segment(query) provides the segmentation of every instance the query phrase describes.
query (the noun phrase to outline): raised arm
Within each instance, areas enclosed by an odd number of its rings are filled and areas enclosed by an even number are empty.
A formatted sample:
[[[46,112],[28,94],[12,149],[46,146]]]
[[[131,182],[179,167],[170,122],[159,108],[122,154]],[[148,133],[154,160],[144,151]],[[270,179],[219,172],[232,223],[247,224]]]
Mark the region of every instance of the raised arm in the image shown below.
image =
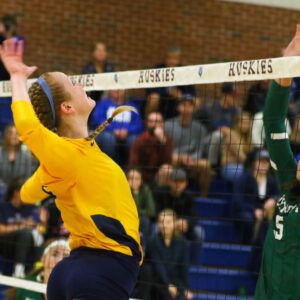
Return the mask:
[[[278,79],[271,84],[266,101],[263,115],[267,146],[271,157],[271,165],[275,170],[280,181],[281,187],[287,183],[295,180],[297,175],[297,165],[291,149],[286,128],[286,123],[285,121],[288,109],[288,103],[291,79],[287,78],[288,79]],[[297,29],[296,34],[284,52],[284,56],[296,56],[300,55],[300,25],[297,25]]]
[[[42,125],[36,114],[30,101],[29,95],[27,91],[27,79],[36,69],[36,67],[28,67],[23,62],[23,41],[17,42],[13,39],[5,41],[2,47],[0,47],[0,56],[11,78],[13,101],[12,108],[14,120],[17,129],[21,140],[25,143],[38,159],[42,165],[47,166],[47,172],[56,178],[64,179],[68,175],[73,176],[76,161],[74,161],[73,155],[76,151],[75,147],[64,139],[59,136]]]
[[[0,48],[0,55],[3,62],[7,70],[10,75],[12,87],[12,101],[24,100],[30,102],[30,99],[27,90],[27,81],[28,77],[36,71],[37,67],[30,67],[24,64],[23,60],[24,40],[18,41],[14,38],[6,40]]]

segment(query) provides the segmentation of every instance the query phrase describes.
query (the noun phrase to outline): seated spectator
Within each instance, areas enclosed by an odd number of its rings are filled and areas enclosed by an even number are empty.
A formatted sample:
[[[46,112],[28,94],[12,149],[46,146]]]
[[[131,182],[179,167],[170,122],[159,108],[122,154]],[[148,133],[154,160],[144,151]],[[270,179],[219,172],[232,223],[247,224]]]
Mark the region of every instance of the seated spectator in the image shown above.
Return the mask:
[[[143,180],[141,172],[137,169],[133,168],[127,172],[127,177],[132,193],[134,199],[136,203],[140,219],[140,230],[143,236],[144,243],[148,242],[147,241],[147,237],[151,234],[151,220],[153,220],[155,216],[155,204],[153,198],[152,192],[147,184],[143,184]]]
[[[221,174],[223,178],[230,182],[232,182],[242,174],[244,170],[244,163],[246,160],[248,153],[252,150],[251,137],[251,133],[252,119],[249,113],[243,112],[236,116],[235,122],[232,128],[227,127],[223,127],[213,133],[210,141],[208,157],[216,169],[221,168]]]
[[[92,61],[83,67],[82,72],[84,74],[93,74],[100,73],[113,72],[114,70],[114,65],[108,62],[107,61],[107,55],[108,57],[106,46],[103,42],[97,41],[94,45],[92,57]],[[96,101],[100,100],[103,94],[103,91],[93,91],[88,93],[90,97]]]
[[[202,123],[206,128],[209,132],[213,132],[222,127],[232,127],[237,114],[241,112],[241,109],[238,105],[238,99],[240,94],[238,88],[234,84],[230,83],[224,83],[221,89],[222,95],[220,99],[200,106],[199,110],[194,113],[194,118]]]
[[[165,164],[161,166],[155,176],[154,182],[153,183],[151,187],[153,191],[157,191],[156,190],[169,185],[170,179],[170,175],[173,170],[173,166],[171,165]]]
[[[55,197],[51,196],[50,197],[44,200],[40,208],[40,219],[45,225],[44,232],[44,236],[46,241],[50,239],[59,238],[67,238],[69,235],[69,233],[65,227],[62,219],[61,214],[57,207],[55,203]]]
[[[195,97],[196,95],[196,91],[194,86],[188,85],[190,86],[165,87],[149,89],[146,90],[147,94],[148,94],[146,108],[146,116],[152,112],[160,112],[163,116],[166,119],[175,117],[178,114],[176,108],[178,100],[182,98],[183,94],[190,94]],[[158,65],[154,68],[171,68],[181,66],[181,49],[178,47],[171,47],[167,49],[165,61]]]
[[[54,267],[65,257],[69,256],[70,251],[67,240],[54,240],[46,247],[41,258],[42,267],[34,269],[25,279],[35,282],[47,284],[50,275]],[[13,289],[8,291],[7,295],[6,300],[44,300],[45,296],[44,294],[24,289],[19,288]]]
[[[268,90],[269,86],[269,80],[261,80],[251,86],[247,94],[244,110],[248,112],[253,116],[257,113],[263,111],[263,109]]]
[[[253,147],[259,149],[265,146],[265,135],[263,123],[263,112],[259,112],[255,114],[253,119],[252,130],[251,135],[252,133],[252,143]],[[291,127],[290,122],[286,117],[286,131],[289,135],[291,132]]]
[[[208,136],[205,127],[199,122],[193,119],[193,116],[195,100],[193,96],[189,95],[184,95],[182,99],[179,101],[178,106],[179,116],[165,122],[165,128],[166,134],[172,138],[174,147],[172,160],[174,165],[182,166],[188,170],[189,176],[198,178],[201,196],[206,197],[209,191],[211,179],[211,171],[209,161],[207,160],[205,150]]]
[[[172,143],[171,138],[166,135],[164,131],[164,121],[162,116],[160,113],[152,112],[147,117],[146,126],[146,130],[142,134],[137,137],[130,150],[129,163],[129,167],[137,166],[141,168],[144,180],[147,182],[152,182],[156,173],[161,165],[166,164],[170,164],[172,161]]]
[[[26,205],[22,204],[20,196],[20,191],[23,181],[21,180],[15,180],[8,186],[7,197],[7,201],[0,204],[0,254],[9,260],[13,261],[15,264],[13,270],[13,276],[20,277],[24,277],[26,267],[37,254],[38,251],[43,242],[43,238],[39,230],[39,218],[37,208],[32,205]]]
[[[170,174],[169,186],[166,186],[156,190],[154,193],[156,208],[158,213],[167,208],[174,210],[178,217],[176,221],[176,229],[189,240],[201,242],[203,241],[204,235],[203,229],[197,223],[198,219],[196,213],[195,206],[192,193],[187,189],[188,182],[186,173],[183,169],[179,168],[175,168]]]
[[[17,131],[14,125],[11,124],[6,126],[4,133],[4,137],[3,142],[1,147],[0,145],[0,182],[2,186],[6,187],[8,183],[17,177],[25,179],[29,177],[33,173],[34,169],[34,160],[30,152],[25,145],[21,143],[18,136]]]
[[[270,160],[269,153],[265,150],[261,150],[257,152],[253,165],[252,172],[246,172],[235,181],[234,192],[235,216],[244,222],[242,227],[240,223],[239,225],[240,230],[244,230],[242,231],[244,243],[256,242],[259,237],[261,243],[263,241],[263,237],[259,236],[261,225],[264,219],[271,221],[275,210],[276,203],[276,199],[279,195],[279,187],[276,178],[269,172],[270,168]]]
[[[192,300],[193,294],[187,290],[187,279],[189,262],[188,257],[188,246],[183,238],[181,238],[176,231],[176,214],[172,209],[167,209],[160,212],[158,218],[158,223],[159,231],[149,242],[147,251],[147,255],[152,263],[154,280],[156,284],[155,287],[156,297],[152,297],[151,299],[156,300],[164,299],[165,300],[180,300],[187,299]]]
[[[100,146],[101,150],[107,154],[118,163],[122,164],[126,162],[130,147],[136,138],[143,130],[143,124],[140,116],[134,112],[130,111],[125,111],[114,118],[113,122],[108,126],[107,126],[105,131],[98,135],[96,139],[97,144]],[[133,102],[126,98],[124,90],[115,90],[110,92],[109,97],[102,99],[102,101],[97,103],[90,117],[90,125],[93,130],[100,124],[110,117],[116,108],[122,105],[127,105],[135,107],[137,106]]]

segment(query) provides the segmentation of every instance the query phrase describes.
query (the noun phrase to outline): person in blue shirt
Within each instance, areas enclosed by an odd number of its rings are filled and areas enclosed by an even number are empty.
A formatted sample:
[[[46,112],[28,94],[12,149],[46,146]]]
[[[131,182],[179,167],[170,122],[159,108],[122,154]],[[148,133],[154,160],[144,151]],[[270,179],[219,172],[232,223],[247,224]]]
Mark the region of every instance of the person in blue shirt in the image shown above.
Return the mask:
[[[96,141],[102,150],[118,163],[121,164],[127,161],[127,159],[130,147],[136,138],[143,130],[143,123],[140,115],[130,111],[125,111],[114,118],[114,122],[109,125],[103,133],[96,138]],[[103,99],[97,103],[91,115],[89,123],[91,129],[94,129],[112,115],[113,111],[118,107],[122,105],[126,105],[134,107],[138,110],[138,109],[135,103],[129,99],[127,99],[124,90],[114,90],[110,92],[108,97]]]
[[[24,181],[20,179],[16,179],[8,186],[7,195],[7,201],[0,204],[0,254],[6,259],[14,262],[13,271],[13,275],[17,277],[24,277],[26,265],[34,259],[34,252],[38,256],[39,248],[43,242],[43,238],[39,231],[39,215],[36,206],[32,205],[25,205],[21,202],[20,191],[22,185]]]

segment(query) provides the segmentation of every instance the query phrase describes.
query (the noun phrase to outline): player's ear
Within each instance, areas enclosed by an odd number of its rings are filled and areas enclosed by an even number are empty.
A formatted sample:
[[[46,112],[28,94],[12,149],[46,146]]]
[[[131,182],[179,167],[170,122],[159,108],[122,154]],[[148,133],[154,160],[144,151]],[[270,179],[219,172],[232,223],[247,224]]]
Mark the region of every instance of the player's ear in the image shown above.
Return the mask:
[[[73,114],[75,111],[74,107],[68,102],[65,101],[60,104],[60,108],[62,112],[63,113],[69,115],[69,114]]]

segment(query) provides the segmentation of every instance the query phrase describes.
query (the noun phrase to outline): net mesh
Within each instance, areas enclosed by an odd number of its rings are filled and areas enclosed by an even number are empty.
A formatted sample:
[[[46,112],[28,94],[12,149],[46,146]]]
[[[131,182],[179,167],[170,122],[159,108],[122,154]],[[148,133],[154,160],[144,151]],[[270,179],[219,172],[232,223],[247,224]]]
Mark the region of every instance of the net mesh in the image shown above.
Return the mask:
[[[263,126],[262,111],[271,79],[299,76],[300,62],[299,57],[273,58],[211,64],[95,74],[83,74],[70,77],[74,84],[82,84],[87,92],[98,102],[89,120],[89,127],[91,132],[100,124],[110,118],[115,108],[120,105],[134,106],[139,113],[126,111],[116,117],[106,129],[95,138],[99,147],[120,165],[126,173],[140,216],[140,233],[145,259],[132,297],[140,299],[165,299],[177,293],[178,299],[247,299],[253,296],[262,254],[262,246],[280,194],[278,184],[270,167]],[[43,260],[44,268],[47,263],[42,257],[47,245],[55,239],[67,238],[68,234],[52,197],[42,202],[26,216],[14,211],[11,216],[5,215],[8,203],[15,201],[19,187],[4,181],[0,183],[3,208],[0,212],[0,258],[2,299],[13,296],[20,288],[44,294],[46,286],[41,279],[44,275],[40,264],[35,262]],[[286,121],[286,130],[290,135],[294,153],[297,157],[300,140],[297,136],[299,120],[295,117],[298,107],[298,82],[295,78],[291,91],[290,113]],[[9,82],[0,80],[0,101],[10,103],[11,90]],[[38,163],[31,156],[28,160],[30,174],[37,167]],[[3,145],[11,132],[8,127],[2,134]],[[30,282],[17,278],[29,273]],[[272,186],[270,192],[266,179]],[[20,151],[27,151],[23,144]],[[60,258],[69,254],[62,252]],[[15,288],[8,291],[7,286]],[[32,78],[28,85],[36,80]]]

